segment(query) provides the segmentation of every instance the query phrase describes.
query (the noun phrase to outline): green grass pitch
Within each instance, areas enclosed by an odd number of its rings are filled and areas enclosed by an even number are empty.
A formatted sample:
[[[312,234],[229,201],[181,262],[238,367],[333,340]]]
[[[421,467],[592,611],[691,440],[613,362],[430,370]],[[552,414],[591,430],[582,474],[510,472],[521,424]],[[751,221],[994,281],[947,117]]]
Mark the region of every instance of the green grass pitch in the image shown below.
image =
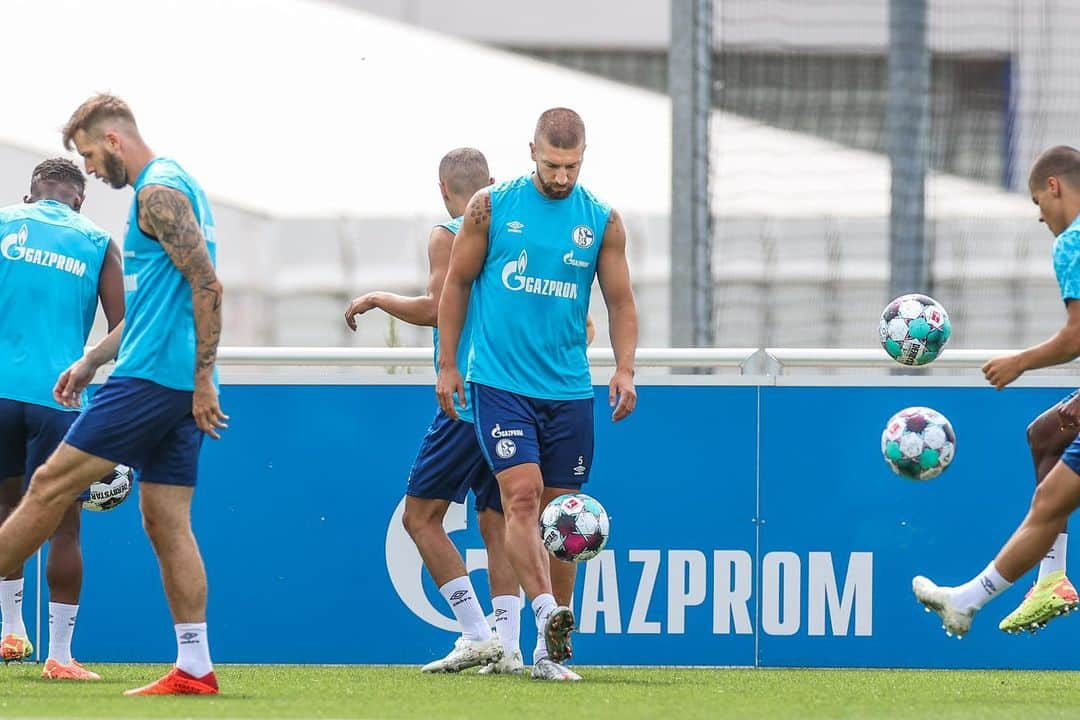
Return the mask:
[[[1069,672],[623,668],[580,667],[585,681],[575,684],[538,683],[522,677],[484,677],[468,671],[459,675],[422,675],[416,668],[372,666],[219,666],[217,670],[223,693],[215,697],[122,697],[121,691],[150,681],[166,670],[164,665],[90,665],[106,678],[102,683],[59,683],[40,680],[38,665],[0,666],[0,717],[10,720],[17,718],[436,718],[450,720],[457,718],[674,718],[681,720],[700,718],[936,718],[1070,718],[1080,712],[1080,673]]]

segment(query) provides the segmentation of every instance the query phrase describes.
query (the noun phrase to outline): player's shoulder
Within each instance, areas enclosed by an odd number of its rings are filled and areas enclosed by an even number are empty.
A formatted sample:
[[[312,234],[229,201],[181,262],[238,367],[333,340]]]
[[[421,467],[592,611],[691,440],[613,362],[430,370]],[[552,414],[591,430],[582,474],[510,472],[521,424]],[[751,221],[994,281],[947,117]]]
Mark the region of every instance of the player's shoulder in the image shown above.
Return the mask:
[[[1080,227],[1072,225],[1057,236],[1053,245],[1053,253],[1055,257],[1059,258],[1067,256],[1071,258],[1080,255]]]
[[[0,208],[0,225],[21,222],[29,222],[44,228],[65,228],[79,232],[99,244],[107,242],[110,234],[86,217],[63,203],[50,201],[43,201],[34,203],[22,203]]]
[[[592,191],[588,188],[579,184],[578,186],[582,199],[586,202],[596,207],[604,213],[611,213],[613,209],[610,204],[609,204],[600,198]]]
[[[437,223],[434,227],[436,229],[441,228],[447,231],[452,235],[456,235],[460,230],[463,220],[463,216],[459,216],[446,221]]]
[[[510,193],[519,192],[528,187],[532,180],[531,175],[527,174],[492,185],[487,188],[488,193],[493,197],[500,196]]]
[[[152,160],[142,172],[136,182],[136,192],[142,192],[149,186],[162,186],[188,193],[192,193],[196,187],[193,179],[176,160],[166,157],[157,157]]]
[[[13,222],[27,217],[26,209],[29,206],[25,203],[19,203],[19,204],[2,207],[0,207],[0,223]]]
[[[107,244],[110,239],[110,234],[84,215],[71,211],[69,220],[72,226],[77,229],[97,244]]]

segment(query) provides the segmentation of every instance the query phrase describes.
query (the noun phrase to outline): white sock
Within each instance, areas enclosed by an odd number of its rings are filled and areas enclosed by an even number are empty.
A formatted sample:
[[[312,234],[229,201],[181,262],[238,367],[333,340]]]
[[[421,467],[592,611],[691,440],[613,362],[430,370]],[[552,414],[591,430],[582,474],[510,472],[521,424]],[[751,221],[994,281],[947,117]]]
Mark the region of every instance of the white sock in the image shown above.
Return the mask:
[[[469,640],[488,640],[491,636],[491,630],[467,575],[452,580],[440,587],[440,592],[446,600],[462,628],[462,636]]]
[[[534,663],[543,658],[548,657],[544,628],[547,620],[557,606],[556,602],[552,594],[546,593],[537,597],[531,602],[537,629],[537,641],[532,658]]]
[[[2,616],[2,627],[0,627],[0,635],[5,637],[10,634],[21,636],[27,636],[22,615],[22,608],[24,584],[24,578],[13,580],[0,580],[0,616]]]
[[[175,625],[178,651],[176,667],[196,678],[201,678],[213,671],[208,642],[207,623],[180,623]]]
[[[981,609],[987,602],[1006,590],[1014,584],[1002,578],[992,561],[980,574],[966,583],[953,589],[952,600],[961,609],[971,608],[975,610]]]
[[[48,657],[63,665],[67,665],[72,662],[71,643],[79,605],[49,602],[49,652]]]
[[[492,598],[492,603],[495,615],[495,629],[499,637],[506,658],[510,658],[515,653],[520,651],[520,619],[521,603],[519,595],[500,595]]]
[[[1039,568],[1037,582],[1040,582],[1049,574],[1066,569],[1066,556],[1068,533],[1060,533],[1054,543],[1041,562]]]

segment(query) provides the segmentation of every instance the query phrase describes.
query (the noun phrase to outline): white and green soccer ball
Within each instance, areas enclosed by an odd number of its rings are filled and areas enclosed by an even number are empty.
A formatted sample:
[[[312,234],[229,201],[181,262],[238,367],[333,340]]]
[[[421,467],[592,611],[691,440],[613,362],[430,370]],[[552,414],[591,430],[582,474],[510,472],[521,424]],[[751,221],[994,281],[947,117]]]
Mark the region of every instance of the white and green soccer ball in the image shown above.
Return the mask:
[[[117,465],[110,473],[100,480],[92,484],[89,489],[89,498],[83,501],[82,505],[83,509],[97,512],[110,510],[121,504],[130,494],[133,481],[133,473],[131,467],[124,465]]]
[[[884,460],[897,475],[914,480],[928,480],[941,474],[951,463],[954,458],[956,449],[956,436],[951,425],[945,416],[936,410],[924,407],[909,407],[897,413],[890,418],[881,436],[881,449]]]
[[[887,353],[896,361],[906,366],[921,366],[930,363],[940,355],[951,334],[951,324],[947,313],[941,304],[929,296],[921,294],[907,294],[899,297],[890,302],[882,312],[879,326],[880,342]]]

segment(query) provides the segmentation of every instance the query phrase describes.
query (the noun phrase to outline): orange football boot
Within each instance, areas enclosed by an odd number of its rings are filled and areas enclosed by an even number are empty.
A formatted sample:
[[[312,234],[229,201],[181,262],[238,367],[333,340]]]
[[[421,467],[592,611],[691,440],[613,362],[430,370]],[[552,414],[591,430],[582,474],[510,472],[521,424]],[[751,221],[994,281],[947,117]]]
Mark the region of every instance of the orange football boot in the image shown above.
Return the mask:
[[[70,664],[65,665],[60,663],[54,659],[49,658],[46,662],[41,675],[43,679],[60,680],[93,681],[101,680],[101,676],[98,674],[85,668],[73,658]]]
[[[161,678],[143,687],[125,691],[124,695],[128,696],[147,695],[205,695],[218,694],[219,690],[215,675],[212,671],[201,678],[197,678],[175,667],[171,671]]]

